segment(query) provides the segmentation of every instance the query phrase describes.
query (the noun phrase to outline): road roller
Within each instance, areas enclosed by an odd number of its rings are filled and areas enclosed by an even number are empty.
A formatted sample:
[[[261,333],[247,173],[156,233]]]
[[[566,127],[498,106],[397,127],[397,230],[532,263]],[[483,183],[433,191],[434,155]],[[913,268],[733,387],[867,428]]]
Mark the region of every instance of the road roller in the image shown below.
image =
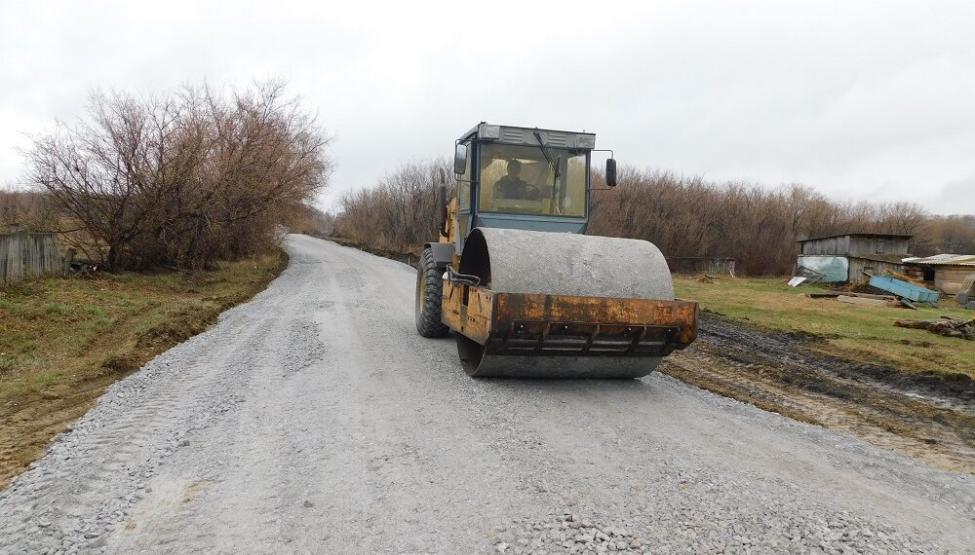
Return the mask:
[[[466,373],[474,377],[567,378],[639,378],[653,371],[665,355],[688,346],[695,339],[698,308],[694,302],[675,299],[669,267],[660,250],[649,241],[585,235],[590,216],[591,162],[593,152],[607,152],[605,171],[606,189],[616,186],[616,162],[610,150],[596,150],[594,133],[497,125],[481,122],[455,141],[453,166],[457,184],[448,203],[445,183],[438,186],[439,240],[425,244],[417,266],[415,321],[419,334],[430,339],[454,334],[460,360]]]

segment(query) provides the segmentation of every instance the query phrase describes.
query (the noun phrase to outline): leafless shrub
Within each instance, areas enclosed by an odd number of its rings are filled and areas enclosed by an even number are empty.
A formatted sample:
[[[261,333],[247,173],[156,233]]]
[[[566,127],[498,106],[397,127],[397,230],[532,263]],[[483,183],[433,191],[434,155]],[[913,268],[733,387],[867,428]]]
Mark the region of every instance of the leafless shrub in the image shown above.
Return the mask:
[[[33,231],[55,231],[50,222],[56,221],[56,210],[49,196],[32,191],[0,190],[0,232],[13,228],[21,228]]]
[[[334,218],[332,215],[322,211],[312,206],[302,204],[296,208],[288,224],[288,230],[294,233],[298,233],[323,238],[331,237],[334,233]]]
[[[341,212],[335,222],[335,234],[370,247],[398,252],[414,252],[424,243],[436,240],[439,217],[436,210],[436,188],[440,181],[441,170],[448,179],[447,186],[453,187],[452,169],[444,159],[409,163],[381,179],[377,186],[347,194],[341,201]]]
[[[49,194],[70,220],[83,228],[94,244],[96,254],[110,269],[164,267],[203,268],[220,259],[231,259],[268,250],[280,235],[275,231],[327,184],[331,164],[326,152],[328,141],[311,117],[294,101],[286,100],[281,83],[269,83],[225,98],[206,88],[187,87],[176,94],[139,99],[127,94],[93,94],[87,115],[74,126],[61,125],[54,134],[36,139],[30,157],[33,184]]]

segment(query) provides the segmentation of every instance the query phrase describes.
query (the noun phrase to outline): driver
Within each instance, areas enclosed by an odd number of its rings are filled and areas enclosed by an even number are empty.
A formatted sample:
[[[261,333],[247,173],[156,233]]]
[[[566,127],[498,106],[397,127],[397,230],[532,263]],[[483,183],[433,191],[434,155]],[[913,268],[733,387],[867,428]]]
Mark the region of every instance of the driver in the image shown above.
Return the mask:
[[[507,174],[499,180],[495,185],[495,194],[498,198],[517,200],[538,200],[540,196],[539,190],[535,187],[529,184],[520,178],[521,164],[517,159],[511,159],[507,165]]]

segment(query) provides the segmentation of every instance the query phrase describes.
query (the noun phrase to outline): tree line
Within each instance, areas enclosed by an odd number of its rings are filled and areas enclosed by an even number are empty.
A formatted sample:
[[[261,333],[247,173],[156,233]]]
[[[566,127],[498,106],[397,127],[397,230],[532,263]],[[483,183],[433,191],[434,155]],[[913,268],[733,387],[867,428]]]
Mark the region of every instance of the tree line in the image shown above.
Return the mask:
[[[172,93],[142,98],[122,93],[93,93],[87,110],[74,125],[59,124],[53,133],[36,138],[28,154],[30,192],[8,193],[0,199],[0,216],[10,222],[62,233],[68,243],[85,256],[115,270],[165,267],[199,269],[209,267],[217,260],[240,258],[274,249],[288,224],[311,217],[306,205],[327,185],[332,165],[328,152],[329,140],[312,115],[286,96],[284,84],[272,82],[222,95],[207,87],[185,87]]]
[[[453,169],[445,159],[407,163],[395,171],[381,178],[374,187],[361,189],[344,195],[340,202],[341,210],[332,223],[332,232],[338,236],[371,248],[401,253],[418,252],[423,243],[436,240],[440,217],[436,209],[436,188],[439,184],[442,171],[452,191],[453,185]]]
[[[616,189],[593,191],[589,234],[645,239],[654,243],[669,257],[716,257],[737,259],[737,267],[748,275],[778,275],[791,273],[800,239],[831,234],[857,232],[912,234],[911,254],[923,256],[945,252],[975,254],[975,216],[933,216],[911,203],[837,203],[808,187],[796,184],[773,189],[743,182],[716,182],[664,172],[620,167]],[[450,187],[452,174],[445,160],[410,163],[382,178],[377,185],[344,195],[333,223],[333,234],[373,248],[402,252],[417,252],[423,243],[436,239],[438,219],[435,208],[435,192],[441,168],[447,173]],[[593,174],[594,189],[604,188],[601,174]]]

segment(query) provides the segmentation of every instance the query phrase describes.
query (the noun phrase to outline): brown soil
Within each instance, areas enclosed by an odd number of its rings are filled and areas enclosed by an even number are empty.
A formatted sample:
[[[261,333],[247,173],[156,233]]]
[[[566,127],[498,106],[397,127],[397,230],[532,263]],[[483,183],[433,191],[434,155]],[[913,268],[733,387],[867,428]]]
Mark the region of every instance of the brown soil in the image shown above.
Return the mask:
[[[704,315],[701,321],[698,340],[690,348],[667,358],[660,371],[692,384],[802,421],[851,433],[874,445],[903,451],[943,469],[975,474],[975,382],[964,374],[906,373],[886,367],[853,362],[830,355],[828,343],[817,336],[771,332],[755,329],[711,315]]]

